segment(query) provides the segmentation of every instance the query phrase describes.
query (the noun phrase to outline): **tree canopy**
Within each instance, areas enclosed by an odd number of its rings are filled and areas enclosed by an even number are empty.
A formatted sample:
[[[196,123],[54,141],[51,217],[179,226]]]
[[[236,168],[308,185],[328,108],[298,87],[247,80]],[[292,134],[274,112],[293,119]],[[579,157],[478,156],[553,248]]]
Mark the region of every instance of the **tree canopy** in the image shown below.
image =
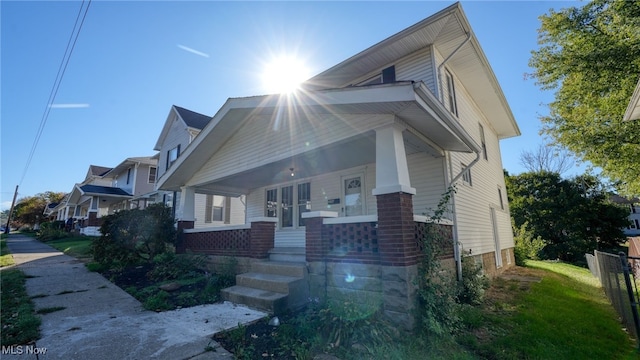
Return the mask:
[[[34,196],[29,196],[19,199],[15,205],[12,217],[12,222],[18,223],[20,225],[33,225],[42,221],[44,211],[47,204],[60,202],[63,198],[65,194],[61,192],[47,191],[43,193],[39,193]]]
[[[525,173],[514,176],[505,176],[511,215],[516,229],[521,229],[524,225],[532,234],[532,238],[540,236],[544,244],[539,257],[546,259],[559,259],[567,261],[580,261],[584,259],[584,254],[593,250],[613,247],[626,240],[622,229],[628,225],[628,210],[610,202],[608,194],[599,180],[592,175],[583,175],[570,179],[563,179],[556,173],[543,171]]]
[[[603,170],[603,174],[613,180],[621,193],[628,195],[640,195],[640,168],[637,164],[640,156],[640,121],[621,121],[640,76],[640,1],[594,0],[581,7],[570,7],[557,11],[553,9],[541,17],[538,41],[540,48],[532,53],[529,65],[534,69],[532,75],[543,90],[555,90],[555,98],[549,105],[549,115],[542,117],[543,132],[551,136],[554,141],[572,151],[580,158],[588,161]]]

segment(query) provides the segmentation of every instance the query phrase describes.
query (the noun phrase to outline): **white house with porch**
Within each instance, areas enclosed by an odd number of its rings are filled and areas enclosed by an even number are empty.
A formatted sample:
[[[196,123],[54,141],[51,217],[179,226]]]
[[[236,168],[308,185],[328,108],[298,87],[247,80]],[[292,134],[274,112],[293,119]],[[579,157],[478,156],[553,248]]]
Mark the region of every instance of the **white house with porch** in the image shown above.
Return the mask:
[[[415,298],[414,281],[421,252],[417,241],[437,204],[452,185],[456,190],[441,226],[451,238],[449,246],[451,263],[459,263],[462,255],[473,255],[489,274],[495,274],[513,263],[513,240],[498,140],[521,134],[501,88],[458,2],[308,80],[301,90],[292,93],[228,99],[174,164],[158,180],[159,189],[180,192],[179,223],[183,230],[181,249],[217,256],[232,256],[253,259],[247,273],[238,275],[238,285],[226,291],[227,300],[246,302],[270,292],[270,300],[252,303],[275,312],[299,305],[309,294],[330,298],[353,295],[374,298],[388,316],[410,326]],[[246,198],[246,225],[204,231],[193,228],[195,195],[203,193]],[[288,267],[297,261],[303,267],[299,273]]]

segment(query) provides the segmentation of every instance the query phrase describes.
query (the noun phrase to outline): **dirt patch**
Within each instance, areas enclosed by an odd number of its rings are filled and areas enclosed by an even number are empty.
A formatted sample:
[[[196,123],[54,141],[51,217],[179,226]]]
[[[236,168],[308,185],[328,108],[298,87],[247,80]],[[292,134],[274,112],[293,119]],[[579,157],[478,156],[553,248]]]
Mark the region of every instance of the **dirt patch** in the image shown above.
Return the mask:
[[[173,310],[185,307],[215,303],[220,301],[220,290],[232,285],[229,278],[197,270],[193,270],[178,279],[171,279],[159,281],[151,276],[154,268],[153,264],[141,264],[143,265],[132,266],[118,271],[114,270],[108,270],[101,273],[116,285],[130,294],[140,301],[146,309],[157,311]],[[169,283],[178,284],[173,290],[166,291],[160,287]]]

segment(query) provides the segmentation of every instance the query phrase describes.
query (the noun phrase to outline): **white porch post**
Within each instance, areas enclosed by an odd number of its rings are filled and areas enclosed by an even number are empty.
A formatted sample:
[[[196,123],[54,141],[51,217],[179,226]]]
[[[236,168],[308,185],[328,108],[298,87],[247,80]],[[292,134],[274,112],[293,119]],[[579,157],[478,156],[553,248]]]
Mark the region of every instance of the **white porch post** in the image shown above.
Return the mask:
[[[195,190],[191,187],[186,186],[181,188],[180,199],[180,206],[177,210],[176,215],[177,219],[184,221],[195,221]]]
[[[373,195],[378,195],[401,192],[416,195],[416,189],[411,187],[408,167],[402,132],[405,128],[400,125],[395,123],[376,129],[376,188],[372,190]]]

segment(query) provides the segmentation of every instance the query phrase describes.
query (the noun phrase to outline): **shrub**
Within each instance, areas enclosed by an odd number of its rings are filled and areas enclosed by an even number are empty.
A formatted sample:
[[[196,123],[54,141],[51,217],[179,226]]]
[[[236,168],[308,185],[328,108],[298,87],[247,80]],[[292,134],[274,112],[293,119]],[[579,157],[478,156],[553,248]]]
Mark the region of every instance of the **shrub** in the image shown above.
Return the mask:
[[[442,269],[440,255],[443,249],[442,244],[445,240],[436,223],[441,219],[446,211],[451,195],[456,191],[452,186],[443,196],[432,216],[433,222],[427,224],[427,230],[424,237],[420,239],[423,252],[417,279],[418,307],[418,321],[422,330],[429,334],[444,335],[456,330],[460,321],[458,313],[459,306],[456,301],[458,289],[456,282],[455,275]]]
[[[512,226],[514,233],[514,241],[515,245],[514,250],[514,254],[516,265],[523,266],[526,259],[538,260],[540,259],[539,255],[545,246],[545,242],[540,236],[534,237],[534,234],[532,230],[528,229],[528,222],[524,222],[518,229],[515,225],[515,223],[512,219]]]
[[[173,224],[173,218],[171,214],[171,209],[162,204],[153,204],[142,210],[137,209],[120,211],[112,215],[106,216],[100,229],[101,237],[93,243],[93,256],[96,261],[105,264],[115,263],[126,266],[141,261],[152,261],[156,255],[166,252],[176,243],[177,234]]]
[[[457,302],[464,304],[477,305],[481,304],[484,298],[485,291],[490,285],[489,279],[483,274],[483,270],[481,265],[475,263],[472,257],[468,256],[464,256],[462,259],[462,281],[458,281],[458,287]]]
[[[206,267],[206,261],[205,257],[201,255],[181,254],[176,254],[170,250],[161,254],[156,255],[153,259],[153,268],[148,274],[149,278],[156,281],[173,280],[182,277],[192,275],[196,272],[204,270]]]

